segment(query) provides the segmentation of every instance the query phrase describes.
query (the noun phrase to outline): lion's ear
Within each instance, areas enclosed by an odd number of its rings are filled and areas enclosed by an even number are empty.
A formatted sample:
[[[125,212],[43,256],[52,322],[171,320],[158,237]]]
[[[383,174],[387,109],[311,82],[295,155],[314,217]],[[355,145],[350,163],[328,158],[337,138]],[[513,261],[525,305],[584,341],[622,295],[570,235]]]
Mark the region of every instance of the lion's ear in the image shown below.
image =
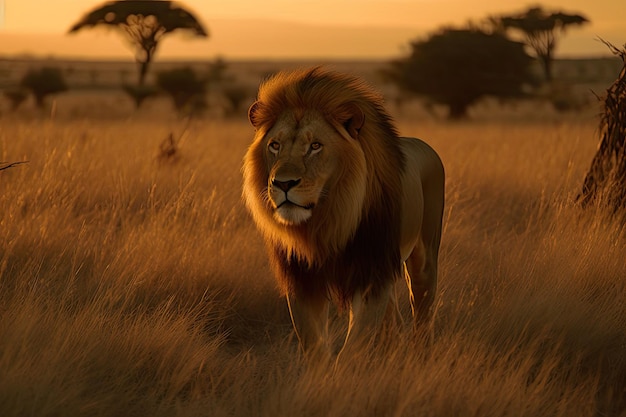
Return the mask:
[[[259,121],[257,117],[257,113],[261,106],[261,102],[257,101],[255,101],[250,107],[248,111],[248,118],[253,127],[258,128]]]
[[[365,116],[362,110],[359,106],[354,103],[349,103],[342,109],[339,122],[341,123],[348,133],[352,138],[357,139],[359,132],[363,125],[365,121]]]

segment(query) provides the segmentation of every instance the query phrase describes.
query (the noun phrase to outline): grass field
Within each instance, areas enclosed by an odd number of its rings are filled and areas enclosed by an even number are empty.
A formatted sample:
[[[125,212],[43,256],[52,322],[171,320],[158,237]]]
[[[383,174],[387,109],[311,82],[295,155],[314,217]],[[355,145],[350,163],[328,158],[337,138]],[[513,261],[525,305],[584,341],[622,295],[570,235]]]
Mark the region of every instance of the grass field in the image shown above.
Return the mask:
[[[58,118],[5,115],[0,120],[0,161],[29,160],[26,164],[0,172],[0,406],[1,416],[626,416],[626,238],[619,226],[593,209],[583,212],[572,204],[597,145],[595,117],[574,115],[525,121],[510,118],[496,121],[476,116],[474,121],[451,124],[429,119],[410,120],[406,111],[398,123],[401,133],[426,139],[441,155],[447,170],[447,197],[434,339],[429,343],[402,333],[340,365],[335,375],[322,367],[306,366],[299,355],[284,301],[279,296],[267,265],[264,246],[241,202],[241,160],[253,132],[243,118],[231,120],[199,119],[190,124],[176,162],[156,162],[158,144],[172,132],[180,136],[185,124],[173,117],[141,115],[116,119],[77,117],[61,110]]]

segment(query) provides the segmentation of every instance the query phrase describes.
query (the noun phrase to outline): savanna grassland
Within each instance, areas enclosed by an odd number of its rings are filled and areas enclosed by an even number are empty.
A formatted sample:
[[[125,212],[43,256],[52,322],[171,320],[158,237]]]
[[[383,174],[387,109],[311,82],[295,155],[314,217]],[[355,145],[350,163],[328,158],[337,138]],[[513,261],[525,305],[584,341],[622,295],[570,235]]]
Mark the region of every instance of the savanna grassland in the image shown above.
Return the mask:
[[[306,366],[298,351],[285,304],[276,291],[262,242],[241,202],[241,160],[253,133],[243,116],[234,119],[200,118],[188,124],[165,112],[150,108],[122,116],[115,101],[90,111],[93,103],[84,98],[75,102],[60,102],[55,116],[3,114],[0,118],[0,161],[30,161],[0,172],[0,414],[4,416],[626,416],[626,237],[620,226],[593,208],[584,212],[573,204],[598,142],[594,112],[570,115],[547,114],[544,108],[509,109],[499,116],[487,109],[465,122],[450,123],[426,117],[412,117],[410,108],[398,113],[398,126],[403,134],[421,137],[439,151],[447,170],[446,208],[434,337],[430,341],[412,338],[408,330],[384,338],[378,346],[340,364],[335,374],[320,366]],[[158,161],[159,144],[171,133],[183,139],[175,160]]]

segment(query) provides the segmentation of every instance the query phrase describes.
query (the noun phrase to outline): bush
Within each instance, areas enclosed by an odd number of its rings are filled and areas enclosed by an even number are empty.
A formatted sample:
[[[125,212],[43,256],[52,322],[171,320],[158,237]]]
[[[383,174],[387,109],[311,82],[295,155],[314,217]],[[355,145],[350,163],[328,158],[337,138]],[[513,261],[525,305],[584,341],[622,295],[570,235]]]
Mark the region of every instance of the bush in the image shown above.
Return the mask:
[[[206,108],[206,80],[200,78],[192,68],[187,67],[162,71],[157,74],[157,85],[162,90],[171,98],[175,109],[181,112],[188,110],[192,111]]]
[[[31,91],[34,96],[37,107],[43,108],[45,103],[45,98],[49,95],[59,93],[67,90],[68,88],[62,72],[59,68],[51,67],[43,67],[39,69],[31,69],[25,74],[20,83],[20,86]]]
[[[254,93],[251,93],[249,89],[242,85],[238,84],[230,84],[222,88],[222,94],[225,98],[229,104],[228,113],[230,115],[235,115],[239,113],[242,105],[246,99],[254,95]]]
[[[4,91],[4,95],[11,103],[11,110],[13,111],[17,110],[22,103],[28,98],[28,91],[21,89],[13,89]]]
[[[566,112],[579,111],[589,104],[589,100],[587,100],[583,97],[575,93],[573,86],[567,83],[554,81],[547,86],[546,97],[556,111],[562,113]]]

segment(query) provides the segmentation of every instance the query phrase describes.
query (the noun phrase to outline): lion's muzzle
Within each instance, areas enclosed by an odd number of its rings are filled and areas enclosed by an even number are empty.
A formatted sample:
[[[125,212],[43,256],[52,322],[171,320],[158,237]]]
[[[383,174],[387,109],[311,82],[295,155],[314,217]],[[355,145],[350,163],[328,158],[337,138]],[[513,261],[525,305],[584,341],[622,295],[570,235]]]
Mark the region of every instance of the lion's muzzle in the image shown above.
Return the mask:
[[[311,211],[315,204],[307,198],[303,196],[298,187],[302,182],[302,178],[277,178],[275,177],[270,179],[268,186],[270,198],[274,206],[274,218],[281,223],[291,225],[302,223],[311,217]]]
[[[285,181],[281,181],[274,178],[272,181],[272,186],[277,187],[286,193],[291,189],[301,183],[301,179],[289,180]]]

